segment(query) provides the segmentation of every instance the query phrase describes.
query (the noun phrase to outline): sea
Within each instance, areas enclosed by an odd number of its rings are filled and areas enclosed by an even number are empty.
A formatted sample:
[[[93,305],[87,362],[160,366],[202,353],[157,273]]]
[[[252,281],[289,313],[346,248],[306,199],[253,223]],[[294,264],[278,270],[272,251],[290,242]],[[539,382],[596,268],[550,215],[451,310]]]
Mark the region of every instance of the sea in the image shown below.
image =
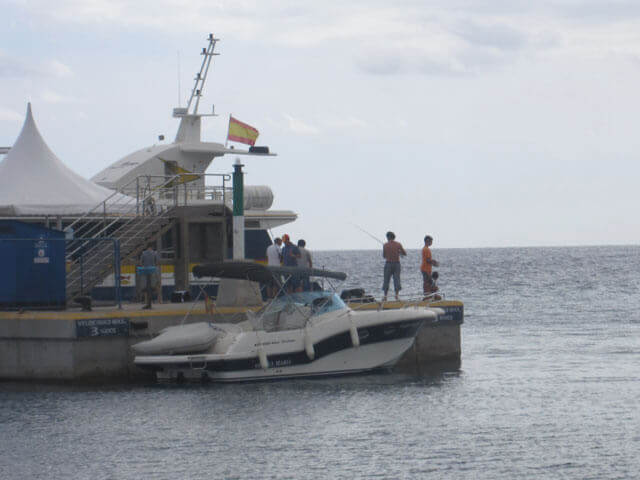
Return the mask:
[[[440,261],[440,289],[446,298],[465,302],[461,368],[421,375],[377,374],[350,377],[221,385],[73,385],[0,383],[0,479],[430,479],[632,479],[640,477],[640,246],[601,246],[595,247],[468,249],[433,249],[434,258]],[[346,272],[350,276],[335,288],[360,287],[379,298],[383,268],[380,250],[313,252],[315,265]],[[402,262],[403,295],[420,294],[419,251],[414,250]]]

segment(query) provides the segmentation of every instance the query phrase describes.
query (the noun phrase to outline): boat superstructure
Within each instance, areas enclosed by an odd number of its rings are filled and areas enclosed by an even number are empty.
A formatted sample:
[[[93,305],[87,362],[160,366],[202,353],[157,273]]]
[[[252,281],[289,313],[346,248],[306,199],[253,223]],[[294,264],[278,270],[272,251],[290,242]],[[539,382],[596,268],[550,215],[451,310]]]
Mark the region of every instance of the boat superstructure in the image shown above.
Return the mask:
[[[203,187],[205,178],[202,176],[215,158],[228,154],[243,155],[265,155],[253,151],[229,148],[220,143],[201,141],[201,127],[202,117],[217,117],[213,107],[211,113],[199,113],[199,106],[213,57],[220,54],[214,51],[219,40],[210,34],[208,46],[202,49],[202,64],[200,70],[196,75],[194,85],[186,107],[173,108],[173,117],[180,120],[177,133],[172,143],[149,146],[132,153],[115,162],[95,175],[91,180],[108,188],[117,189],[123,187],[139,176],[151,176],[157,184],[160,177],[177,173],[194,174],[185,181],[195,186],[199,185]]]
[[[203,141],[201,136],[202,118],[218,117],[213,107],[210,113],[201,113],[199,109],[206,82],[213,65],[213,58],[219,54],[215,50],[218,39],[209,34],[208,45],[201,50],[202,62],[186,106],[173,108],[173,117],[180,120],[174,142],[156,144],[131,153],[96,174],[92,179],[96,183],[137,199],[144,213],[154,214],[158,211],[168,211],[173,225],[166,225],[153,240],[163,259],[162,281],[166,295],[173,289],[189,289],[190,284],[197,281],[191,274],[192,267],[204,261],[220,261],[230,258],[232,251],[231,218],[233,194],[229,174],[207,173],[214,160],[225,155],[242,156],[274,156],[267,147],[234,148],[222,143]],[[297,220],[297,214],[290,210],[272,210],[274,194],[268,185],[244,185],[244,201],[245,259],[263,260],[267,246],[272,242],[268,230]],[[133,298],[136,282],[135,269],[132,262],[124,263],[120,275],[125,298]],[[93,290],[96,296],[108,295],[116,283],[115,275],[109,275]]]
[[[145,188],[149,189],[166,182],[166,179],[176,175],[180,176],[178,183],[185,186],[180,193],[185,192],[189,205],[199,205],[225,202],[230,205],[232,195],[223,195],[219,185],[208,185],[207,170],[215,159],[224,155],[245,156],[273,156],[267,147],[252,147],[247,150],[227,146],[222,143],[203,141],[201,137],[201,126],[203,118],[218,116],[213,107],[211,113],[200,113],[199,107],[213,58],[219,54],[214,50],[219,40],[210,34],[208,38],[208,46],[201,51],[202,63],[199,71],[196,75],[193,87],[186,107],[173,108],[173,117],[180,120],[174,142],[149,146],[127,155],[96,174],[91,180],[102,186],[116,190],[125,190],[130,194],[135,194],[134,189]],[[276,211],[270,210],[273,200],[273,193],[268,186],[250,186],[245,186],[245,216],[251,221],[247,228],[269,229],[295,220],[298,216],[292,211]]]

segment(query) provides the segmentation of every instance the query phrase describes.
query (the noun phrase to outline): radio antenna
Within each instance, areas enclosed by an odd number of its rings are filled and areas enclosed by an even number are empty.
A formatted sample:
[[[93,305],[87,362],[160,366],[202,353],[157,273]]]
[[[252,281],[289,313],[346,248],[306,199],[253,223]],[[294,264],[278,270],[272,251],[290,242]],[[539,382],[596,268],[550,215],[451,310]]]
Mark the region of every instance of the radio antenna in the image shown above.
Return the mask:
[[[180,52],[178,49],[177,54],[177,72],[178,100],[178,104],[180,108],[181,106],[181,85],[180,80],[181,76],[180,61]]]

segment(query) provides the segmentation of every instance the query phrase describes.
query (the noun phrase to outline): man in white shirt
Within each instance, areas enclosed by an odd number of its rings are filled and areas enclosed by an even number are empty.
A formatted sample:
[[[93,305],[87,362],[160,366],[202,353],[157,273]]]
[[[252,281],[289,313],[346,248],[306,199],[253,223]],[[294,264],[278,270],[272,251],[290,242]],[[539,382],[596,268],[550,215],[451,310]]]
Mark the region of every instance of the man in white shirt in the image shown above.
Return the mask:
[[[268,265],[273,266],[279,266],[281,263],[281,253],[280,249],[283,241],[279,238],[275,238],[274,243],[269,246],[266,251],[267,258],[268,262],[267,261]]]
[[[274,239],[274,243],[269,246],[266,251],[267,258],[267,262],[269,266],[281,266],[281,249],[282,241],[279,237]],[[267,285],[267,295],[271,298],[275,297],[278,292],[275,282],[269,282]]]

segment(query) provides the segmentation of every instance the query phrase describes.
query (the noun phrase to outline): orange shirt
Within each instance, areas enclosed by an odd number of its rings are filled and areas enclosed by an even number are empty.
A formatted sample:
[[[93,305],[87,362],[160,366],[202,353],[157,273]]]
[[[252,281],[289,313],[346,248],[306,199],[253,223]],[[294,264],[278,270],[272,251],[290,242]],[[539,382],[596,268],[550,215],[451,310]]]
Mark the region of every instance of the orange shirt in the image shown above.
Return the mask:
[[[422,261],[421,268],[420,266],[421,271],[431,274],[432,272],[432,265],[430,262],[432,259],[432,255],[430,250],[429,247],[425,246],[422,250]]]

